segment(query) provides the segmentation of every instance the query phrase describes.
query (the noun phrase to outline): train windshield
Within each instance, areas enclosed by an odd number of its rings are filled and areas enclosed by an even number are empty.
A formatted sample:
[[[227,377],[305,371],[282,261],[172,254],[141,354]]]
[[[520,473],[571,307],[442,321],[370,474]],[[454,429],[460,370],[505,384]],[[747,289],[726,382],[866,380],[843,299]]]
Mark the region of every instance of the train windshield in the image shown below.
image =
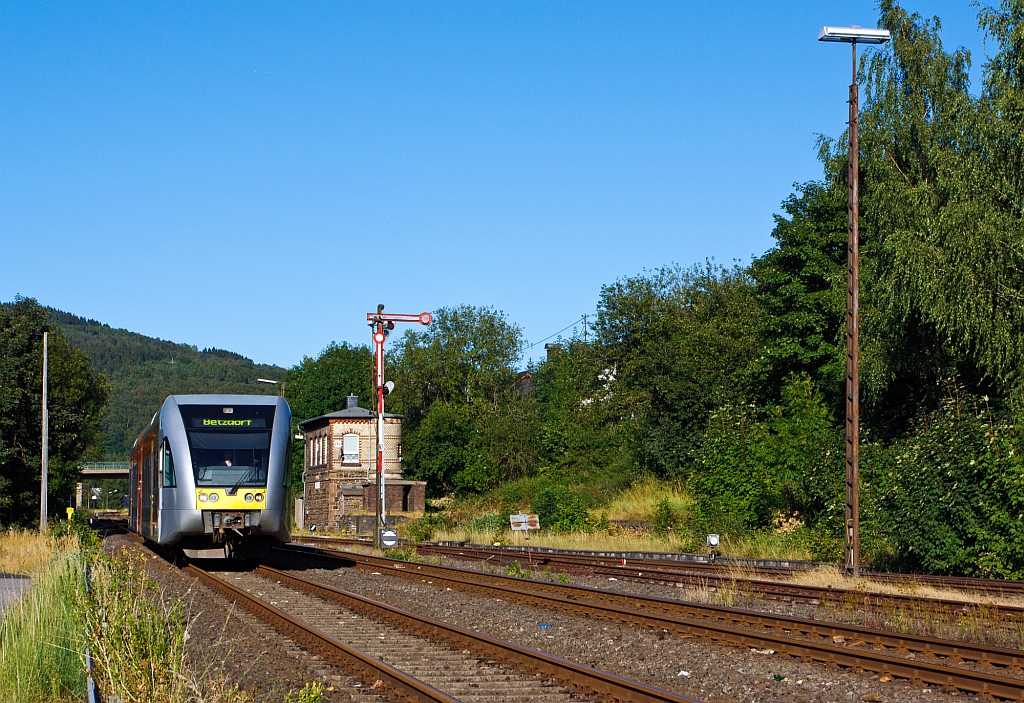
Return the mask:
[[[184,406],[180,406],[188,438],[196,487],[227,487],[231,493],[241,487],[266,487],[268,470],[271,433],[275,406]]]

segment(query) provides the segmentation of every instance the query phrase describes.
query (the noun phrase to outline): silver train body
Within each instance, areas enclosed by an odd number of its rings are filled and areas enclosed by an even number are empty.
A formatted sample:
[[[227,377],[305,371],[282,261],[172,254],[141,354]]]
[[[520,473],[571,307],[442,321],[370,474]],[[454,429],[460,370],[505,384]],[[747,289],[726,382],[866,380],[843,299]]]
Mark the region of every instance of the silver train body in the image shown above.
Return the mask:
[[[181,548],[187,556],[195,558],[239,557],[248,558],[258,556],[273,546],[288,541],[291,516],[290,466],[291,412],[284,398],[271,396],[227,395],[170,395],[136,441],[131,452],[129,498],[129,521],[131,529],[152,542]]]

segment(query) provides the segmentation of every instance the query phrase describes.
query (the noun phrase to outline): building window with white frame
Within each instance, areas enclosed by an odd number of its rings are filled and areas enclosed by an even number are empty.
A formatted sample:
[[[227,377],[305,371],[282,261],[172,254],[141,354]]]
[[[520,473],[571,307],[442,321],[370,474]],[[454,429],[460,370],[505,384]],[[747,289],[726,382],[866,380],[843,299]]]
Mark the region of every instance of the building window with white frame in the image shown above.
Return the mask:
[[[343,435],[343,464],[353,464],[358,465],[360,461],[359,442],[360,438],[358,434],[351,433]]]

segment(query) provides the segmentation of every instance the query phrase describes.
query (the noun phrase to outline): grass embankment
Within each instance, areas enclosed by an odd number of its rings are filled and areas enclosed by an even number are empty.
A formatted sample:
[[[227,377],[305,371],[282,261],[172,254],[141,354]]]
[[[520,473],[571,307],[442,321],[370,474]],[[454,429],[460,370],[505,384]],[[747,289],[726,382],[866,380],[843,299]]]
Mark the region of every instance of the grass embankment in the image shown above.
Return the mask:
[[[704,552],[707,527],[695,520],[695,501],[679,484],[649,479],[629,486],[605,480],[607,492],[596,490],[594,484],[557,489],[583,510],[577,519],[569,521],[571,528],[549,529],[550,519],[541,514],[542,530],[529,534],[529,544],[533,546],[597,551]],[[510,483],[481,496],[444,500],[439,511],[401,527],[402,535],[414,539],[460,541],[481,544],[527,545],[525,535],[509,529],[508,515],[513,512],[530,512],[539,495],[551,486],[532,478]],[[722,535],[718,554],[725,556],[805,560],[814,557],[812,537],[802,525],[781,522],[773,529]]]
[[[83,701],[86,696],[84,652],[88,646],[93,656],[93,678],[104,697],[126,703],[251,703],[253,696],[227,683],[220,672],[195,666],[186,654],[189,624],[180,601],[166,601],[144,572],[145,557],[136,550],[126,549],[111,557],[98,550],[98,537],[82,522],[65,535],[11,531],[0,536],[0,571],[30,575],[33,583],[18,602],[8,606],[0,623],[0,703],[30,703]],[[323,688],[315,683],[285,696],[285,701],[319,702]],[[86,591],[86,563],[90,570],[91,594]],[[58,523],[58,530],[68,531],[67,523]]]

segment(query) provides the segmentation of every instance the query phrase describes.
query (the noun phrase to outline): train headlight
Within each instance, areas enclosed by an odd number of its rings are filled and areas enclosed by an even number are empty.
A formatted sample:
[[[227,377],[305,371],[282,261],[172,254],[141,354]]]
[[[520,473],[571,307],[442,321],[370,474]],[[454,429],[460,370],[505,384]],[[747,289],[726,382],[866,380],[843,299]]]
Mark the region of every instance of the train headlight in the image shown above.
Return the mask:
[[[208,498],[207,494],[201,492],[198,496],[199,501],[202,502],[207,502]]]
[[[209,499],[212,502],[217,502],[219,498],[218,494],[214,493],[211,493]]]
[[[258,502],[263,502],[264,498],[264,494],[258,492],[255,496],[255,500]]]
[[[253,500],[253,494],[251,493],[246,493],[244,497],[245,502],[252,502]]]

